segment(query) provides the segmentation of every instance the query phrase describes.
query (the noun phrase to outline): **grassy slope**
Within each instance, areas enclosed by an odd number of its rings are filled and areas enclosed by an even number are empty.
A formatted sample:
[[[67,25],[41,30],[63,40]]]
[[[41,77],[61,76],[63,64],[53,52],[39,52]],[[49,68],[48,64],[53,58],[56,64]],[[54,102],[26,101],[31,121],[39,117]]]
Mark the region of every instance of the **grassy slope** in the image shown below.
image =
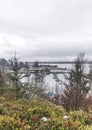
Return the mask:
[[[83,112],[82,110],[78,111],[74,111],[66,112],[64,108],[59,106],[57,106],[49,102],[47,102],[41,99],[37,100],[33,100],[28,102],[23,100],[13,101],[7,101],[3,98],[1,98],[0,101],[0,130],[92,130],[92,115],[91,111],[90,113]],[[67,117],[68,115],[68,119],[66,119]],[[47,121],[44,120],[47,119]],[[44,117],[46,118],[43,118]]]

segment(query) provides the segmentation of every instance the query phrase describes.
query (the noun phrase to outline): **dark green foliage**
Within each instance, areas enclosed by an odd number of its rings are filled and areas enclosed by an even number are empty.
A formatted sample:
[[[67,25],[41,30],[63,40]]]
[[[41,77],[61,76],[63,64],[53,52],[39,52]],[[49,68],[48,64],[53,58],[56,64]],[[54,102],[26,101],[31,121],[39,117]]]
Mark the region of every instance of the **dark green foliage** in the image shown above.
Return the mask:
[[[84,62],[84,55],[82,54],[80,54],[77,58],[75,62],[74,66],[71,70],[69,76],[66,77],[66,78],[68,82],[69,83],[65,83],[65,88],[64,95],[62,95],[62,105],[67,109],[72,109],[76,110],[80,108],[84,108],[83,107],[85,108],[86,102],[86,97],[90,89],[88,82],[89,81],[85,78],[84,74],[85,75],[83,60]]]
[[[2,67],[0,70],[0,96],[4,95],[5,89],[6,91],[6,85],[7,87],[5,80],[5,73]]]
[[[9,76],[8,76],[11,81],[12,85],[11,86],[11,91],[12,89],[11,93],[13,91],[15,94],[14,95],[16,99],[21,98],[26,94],[25,84],[24,86],[22,82],[21,81],[21,80],[24,76],[21,70],[21,66],[20,68],[18,60],[16,57],[16,55],[13,60],[11,62],[11,72],[9,74]]]

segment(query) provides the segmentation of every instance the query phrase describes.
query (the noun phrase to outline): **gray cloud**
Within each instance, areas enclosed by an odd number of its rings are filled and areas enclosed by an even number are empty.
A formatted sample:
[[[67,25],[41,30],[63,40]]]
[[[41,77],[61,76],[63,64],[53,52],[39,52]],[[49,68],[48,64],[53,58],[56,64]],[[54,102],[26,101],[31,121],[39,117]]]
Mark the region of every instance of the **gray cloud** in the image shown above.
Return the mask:
[[[90,0],[38,0],[7,0],[2,0],[4,1],[0,1],[0,47],[2,50],[1,57],[4,56],[8,55],[9,58],[15,49],[18,53],[22,56],[30,58],[31,56],[40,57],[44,56],[49,57],[53,57],[58,56],[56,57],[65,56],[72,56],[76,54],[81,51],[83,51],[88,55],[92,55],[92,42],[92,1]]]

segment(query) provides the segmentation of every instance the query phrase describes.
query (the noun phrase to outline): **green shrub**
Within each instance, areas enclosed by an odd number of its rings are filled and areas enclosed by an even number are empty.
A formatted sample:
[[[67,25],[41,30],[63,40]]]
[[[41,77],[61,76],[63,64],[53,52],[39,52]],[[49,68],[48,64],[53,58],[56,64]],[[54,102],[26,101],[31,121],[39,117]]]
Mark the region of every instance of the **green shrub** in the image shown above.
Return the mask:
[[[88,113],[81,110],[77,111],[73,111],[67,112],[63,107],[59,106],[57,106],[49,102],[45,101],[41,99],[39,100],[33,100],[28,102],[30,103],[23,101],[25,100],[12,101],[8,101],[8,103],[5,99],[4,102],[1,102],[0,107],[0,130],[92,130],[92,112]],[[67,117],[69,118],[64,118]],[[45,119],[47,120],[44,120]]]

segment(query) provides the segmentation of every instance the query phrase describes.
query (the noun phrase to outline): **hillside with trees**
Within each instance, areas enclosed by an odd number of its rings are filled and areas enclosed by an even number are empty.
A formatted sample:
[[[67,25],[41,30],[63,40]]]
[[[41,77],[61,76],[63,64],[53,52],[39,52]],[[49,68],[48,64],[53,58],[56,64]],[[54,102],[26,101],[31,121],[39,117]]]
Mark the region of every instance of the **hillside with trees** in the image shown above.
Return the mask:
[[[8,61],[4,59],[0,61],[0,130],[18,130],[16,129],[23,130],[91,130],[92,128],[92,98],[91,94],[89,96],[89,92],[91,93],[91,66],[88,75],[85,70],[85,66],[84,64],[85,58],[83,53],[79,55],[78,55],[74,62],[69,72],[69,73],[64,75],[65,78],[64,83],[64,89],[63,94],[61,93],[57,94],[59,93],[54,94],[51,96],[46,95],[46,86],[44,87],[43,77],[36,71],[35,75],[30,79],[29,78],[28,72],[24,73],[25,71],[24,66],[26,66],[25,69],[29,67],[28,63],[19,62],[19,59],[15,57],[11,60]],[[27,82],[22,82],[23,78],[28,78]],[[59,91],[57,87],[57,92]]]

